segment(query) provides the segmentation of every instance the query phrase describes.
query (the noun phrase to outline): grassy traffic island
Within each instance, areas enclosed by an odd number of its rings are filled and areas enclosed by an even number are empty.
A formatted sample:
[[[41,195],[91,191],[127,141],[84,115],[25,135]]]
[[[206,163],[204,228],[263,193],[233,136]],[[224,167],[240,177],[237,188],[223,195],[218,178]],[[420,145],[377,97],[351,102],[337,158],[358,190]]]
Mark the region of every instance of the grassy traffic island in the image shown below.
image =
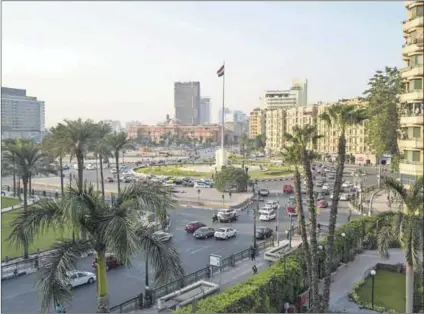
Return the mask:
[[[13,222],[19,209],[1,214],[1,260],[3,261],[6,257],[11,258],[18,257],[23,255],[23,248],[19,248],[9,242],[8,238],[11,231]],[[29,254],[37,252],[37,248],[41,251],[50,248],[57,239],[63,237],[67,238],[71,236],[71,232],[65,231],[63,234],[56,230],[52,228],[45,232],[42,236],[37,237],[32,243],[29,248]],[[18,199],[5,197],[1,197],[1,209],[17,205],[21,203]]]
[[[405,294],[406,290],[405,281],[406,281],[405,274],[392,269],[377,269],[374,280],[374,310],[380,312],[390,312],[403,313],[405,310]],[[355,286],[350,296],[353,301],[362,307],[368,309],[372,309],[372,277],[368,276],[367,278],[355,284]]]
[[[206,165],[185,164],[183,165],[162,165],[145,168],[140,168],[135,171],[144,174],[150,174],[160,176],[191,177],[198,178],[211,178],[214,171],[215,173],[214,166]],[[279,166],[275,165],[271,166],[252,166],[248,165],[250,179],[270,179],[290,176],[293,172],[293,168],[288,166]],[[235,165],[235,167],[240,167],[240,165]]]

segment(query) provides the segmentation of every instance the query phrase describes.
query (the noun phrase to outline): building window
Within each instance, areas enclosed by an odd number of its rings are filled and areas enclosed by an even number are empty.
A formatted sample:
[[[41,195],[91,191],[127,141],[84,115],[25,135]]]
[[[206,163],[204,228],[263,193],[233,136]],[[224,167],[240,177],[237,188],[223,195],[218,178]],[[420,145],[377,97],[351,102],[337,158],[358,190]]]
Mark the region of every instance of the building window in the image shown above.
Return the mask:
[[[410,92],[418,90],[422,90],[422,79],[413,79],[409,81],[409,90]]]
[[[410,60],[409,61],[409,65],[410,67],[414,67],[419,65],[423,65],[423,61],[424,57],[421,53],[420,55],[415,55],[411,56]]]
[[[413,127],[412,129],[413,133],[412,131],[412,137],[415,138],[421,138],[421,128],[419,127]]]
[[[411,9],[411,19],[413,19],[419,17],[423,17],[424,15],[424,6],[422,5],[418,5],[420,6],[416,6]]]

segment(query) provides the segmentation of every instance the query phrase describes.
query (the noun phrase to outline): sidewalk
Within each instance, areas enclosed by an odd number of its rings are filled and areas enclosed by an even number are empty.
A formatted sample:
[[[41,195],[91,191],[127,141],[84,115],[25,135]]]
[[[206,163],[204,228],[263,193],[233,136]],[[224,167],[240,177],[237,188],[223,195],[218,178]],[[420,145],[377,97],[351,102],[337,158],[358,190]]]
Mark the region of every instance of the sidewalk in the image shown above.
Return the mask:
[[[348,299],[348,295],[352,290],[354,284],[364,278],[367,272],[371,269],[378,263],[395,264],[404,262],[404,256],[401,249],[390,249],[390,258],[386,260],[381,259],[376,251],[366,251],[362,254],[356,256],[355,260],[338,269],[333,278],[330,290],[330,310],[333,312],[348,312],[353,313],[358,312],[377,313],[370,310],[360,309],[358,305],[352,302]]]

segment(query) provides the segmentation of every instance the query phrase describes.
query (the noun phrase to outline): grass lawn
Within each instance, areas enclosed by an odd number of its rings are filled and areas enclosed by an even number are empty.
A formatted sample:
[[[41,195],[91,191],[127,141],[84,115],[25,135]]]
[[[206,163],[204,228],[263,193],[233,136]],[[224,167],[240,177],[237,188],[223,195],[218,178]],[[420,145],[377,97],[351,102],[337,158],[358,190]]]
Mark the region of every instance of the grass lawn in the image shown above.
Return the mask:
[[[393,272],[386,270],[378,270],[375,276],[374,297],[374,304],[376,305],[385,307],[389,309],[393,309],[399,313],[403,313],[405,310],[405,294],[406,290],[405,283],[406,278],[404,274]],[[358,290],[358,296],[364,301],[371,304],[372,282],[371,276],[365,280],[363,285]]]
[[[11,245],[7,239],[10,233],[11,229],[11,224],[17,212],[18,211],[12,211],[7,213],[1,214],[1,244],[2,242],[1,251],[1,259],[4,260],[5,256],[11,257],[15,257],[23,255],[23,249],[19,249]],[[63,236],[59,230],[51,229],[46,232],[43,236],[37,237],[29,247],[29,253],[35,253],[38,249],[43,250],[49,248],[55,241],[57,239],[62,237],[69,238],[71,237],[71,231],[65,231]],[[2,202],[3,204],[3,197]]]
[[[7,197],[2,196],[1,199],[1,209],[17,205],[21,203],[18,199]]]

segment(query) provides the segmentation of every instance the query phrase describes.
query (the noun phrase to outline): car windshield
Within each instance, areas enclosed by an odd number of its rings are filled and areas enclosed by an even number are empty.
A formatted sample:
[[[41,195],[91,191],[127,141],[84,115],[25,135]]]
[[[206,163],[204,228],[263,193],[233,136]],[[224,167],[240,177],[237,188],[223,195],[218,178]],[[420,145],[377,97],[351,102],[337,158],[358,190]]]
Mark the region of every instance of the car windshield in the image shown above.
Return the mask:
[[[224,232],[227,230],[225,229],[221,228],[216,231],[220,232]]]
[[[261,233],[259,232],[264,232],[265,230],[265,228],[259,228],[258,227],[257,232]]]
[[[208,228],[204,227],[200,228],[195,232],[203,232],[207,231]]]
[[[193,226],[193,225],[197,225],[199,223],[197,222],[192,222],[188,223],[188,225]]]

